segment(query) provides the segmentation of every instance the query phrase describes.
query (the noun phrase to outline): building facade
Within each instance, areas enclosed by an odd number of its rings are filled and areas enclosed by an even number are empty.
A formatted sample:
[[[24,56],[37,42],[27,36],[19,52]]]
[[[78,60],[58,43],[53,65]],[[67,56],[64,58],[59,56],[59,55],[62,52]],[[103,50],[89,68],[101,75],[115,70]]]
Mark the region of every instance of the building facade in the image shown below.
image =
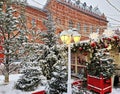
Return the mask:
[[[55,24],[56,29],[56,33],[58,34],[64,30],[67,30],[71,28],[77,28],[79,33],[80,33],[82,37],[81,36],[81,41],[89,39],[89,34],[93,32],[98,32],[99,34],[103,34],[102,33],[107,26],[108,21],[107,20],[104,14],[105,13],[101,13],[98,7],[92,7],[91,5],[87,5],[85,2],[83,3],[80,2],[80,0],[44,0],[44,4],[39,4],[39,1],[35,0],[37,1],[35,2],[31,0],[31,2],[27,2],[25,13],[27,20],[27,25],[30,29],[31,27],[31,23],[34,22],[35,22],[37,27],[40,28],[41,31],[44,31],[46,28],[44,24],[44,20],[48,20],[47,19],[48,14],[51,14],[54,22]],[[74,53],[76,54],[72,54],[72,72],[76,74],[82,72],[84,72],[85,65],[84,63],[87,59],[86,55],[85,55],[78,53]],[[16,5],[15,7],[17,7]]]
[[[101,13],[98,7],[92,8],[92,6],[87,6],[87,4],[86,3],[82,3],[78,0],[74,1],[76,0],[49,0],[49,2],[46,7],[51,13],[56,24],[57,29],[58,27],[58,32],[61,32],[62,30],[69,29],[70,27],[74,28],[74,27],[78,29],[78,32],[82,35],[82,39],[86,39],[91,32],[97,32],[102,33],[105,28],[106,28],[108,20],[107,22],[105,15]]]
[[[55,23],[56,31],[57,35],[58,34],[64,30],[67,30],[71,28],[77,28],[79,33],[80,33],[82,37],[81,36],[81,41],[89,39],[89,37],[90,33],[94,32],[98,32],[100,34],[107,28],[107,24],[108,22],[104,14],[105,13],[101,13],[98,7],[92,7],[90,4],[89,6],[85,3],[87,2],[81,3],[80,0],[45,0],[45,2],[43,6],[42,4],[42,8],[39,9],[37,6],[37,9],[34,5],[34,7],[30,4],[28,4],[27,8],[26,13],[28,16],[28,20],[26,21],[30,21],[34,19],[39,27],[40,27],[41,29],[40,24],[46,20],[47,15],[50,14],[52,15],[54,23]],[[86,62],[88,58],[87,54],[76,53],[72,53],[72,73],[75,74],[84,74],[86,66],[85,67],[85,62]],[[38,7],[40,4],[37,2],[33,2],[36,3],[38,3]],[[38,21],[42,22],[40,23],[36,22]],[[42,24],[41,26],[43,26]]]
[[[107,26],[108,21],[107,20],[104,14],[105,13],[101,13],[98,7],[94,7],[94,8],[90,5],[88,6],[85,2],[83,3],[80,2],[80,0],[44,0],[46,1],[41,9],[35,6],[34,7],[30,4],[29,3],[27,7],[26,14],[30,15],[29,16],[28,22],[29,21],[33,19],[37,20],[35,21],[39,21],[43,22],[43,21],[47,16],[48,12],[52,15],[53,19],[54,22],[57,29],[56,32],[59,33],[64,30],[66,30],[70,28],[77,28],[79,33],[82,35],[82,39],[80,40],[88,39],[90,33],[93,32],[99,32],[99,34],[101,34]],[[43,24],[41,23],[37,23],[38,25]],[[43,25],[39,27],[42,28],[43,28]],[[40,4],[37,2],[36,2],[36,3]]]

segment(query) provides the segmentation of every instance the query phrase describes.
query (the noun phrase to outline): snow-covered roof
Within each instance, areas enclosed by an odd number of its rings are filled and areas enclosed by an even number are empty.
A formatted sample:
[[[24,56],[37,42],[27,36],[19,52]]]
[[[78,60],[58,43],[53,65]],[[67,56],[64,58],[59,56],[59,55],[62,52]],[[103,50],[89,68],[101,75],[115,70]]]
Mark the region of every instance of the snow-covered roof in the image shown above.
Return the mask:
[[[89,11],[98,15],[101,16],[102,14],[99,9],[98,6],[94,7],[91,6],[93,5],[88,6],[86,2],[82,3],[81,2],[80,0],[64,0],[65,2],[73,4],[73,6],[75,6],[83,9]],[[28,6],[29,6],[39,9],[44,10],[44,7],[47,5],[48,1],[51,1],[49,0],[27,0],[27,2]],[[64,2],[61,0],[55,0],[57,1]],[[24,0],[19,0],[22,1],[26,1]],[[18,0],[14,0],[12,1],[16,1]]]
[[[48,0],[27,0],[27,4],[31,6],[36,7],[40,9],[43,9],[46,4]]]
[[[79,7],[94,13],[99,15],[103,15],[102,14],[99,9],[98,7],[94,7],[93,9],[92,5],[88,6],[86,2],[82,3],[81,4],[80,0],[65,0],[65,1],[73,4],[77,6],[79,6]],[[36,7],[36,8],[40,9],[44,9],[44,7],[47,3],[49,0],[27,0],[27,4],[30,6]],[[59,1],[63,2],[60,0],[59,0]]]
[[[99,15],[101,15],[101,13],[97,5],[93,10],[93,12]]]
[[[82,3],[81,2],[80,0],[65,0],[66,2],[71,3],[74,5],[75,5],[81,8],[89,11],[99,15],[101,16],[102,14],[99,9],[98,6],[94,7],[91,6],[93,5],[89,5],[89,7],[86,2]]]

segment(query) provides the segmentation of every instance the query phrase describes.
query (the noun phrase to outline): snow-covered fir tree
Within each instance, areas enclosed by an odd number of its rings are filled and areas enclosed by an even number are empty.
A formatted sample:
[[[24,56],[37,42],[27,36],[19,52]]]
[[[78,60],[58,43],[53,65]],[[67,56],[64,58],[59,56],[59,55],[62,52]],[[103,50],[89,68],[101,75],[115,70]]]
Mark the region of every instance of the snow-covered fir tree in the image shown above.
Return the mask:
[[[42,32],[41,33],[41,38],[43,42],[44,46],[44,52],[42,56],[41,58],[40,56],[39,62],[41,63],[42,71],[43,69],[43,73],[49,80],[51,78],[51,74],[53,70],[53,66],[57,61],[58,60],[57,57],[58,53],[56,53],[56,52],[52,50],[52,46],[53,47],[58,44],[56,43],[58,42],[57,39],[57,35],[55,33],[55,28],[53,22],[52,17],[49,13],[48,19],[45,21],[45,25],[47,28],[48,29]]]
[[[25,91],[30,91],[34,90],[40,85],[44,85],[48,82],[47,81],[45,76],[43,76],[42,70],[40,66],[40,63],[38,61],[39,57],[41,57],[44,51],[44,45],[39,43],[40,39],[39,32],[40,34],[39,30],[40,31],[36,26],[35,22],[33,21],[32,20],[31,25],[32,26],[29,30],[28,28],[28,32],[26,36],[31,37],[27,42],[28,43],[22,43],[24,44],[22,48],[21,46],[21,50],[20,52],[22,55],[22,65],[21,72],[23,75],[17,82],[15,86],[15,88]]]
[[[52,16],[49,14],[47,21],[45,21],[45,24],[47,28],[48,29],[43,32],[41,32],[41,37],[43,38],[41,38],[44,44],[44,49],[43,49],[44,51],[42,57],[40,57],[39,61],[41,65],[43,72],[43,73],[49,80],[47,91],[48,94],[62,94],[62,93],[67,91],[67,84],[66,86],[67,80],[67,70],[66,66],[67,61],[66,56],[67,58],[67,52],[65,48],[66,47],[60,47],[62,46],[58,44],[58,40],[56,39],[58,39],[56,34],[55,31],[54,22],[53,24]]]
[[[48,48],[52,47],[58,43],[57,39],[58,40],[57,34],[55,32],[55,25],[53,21],[53,19],[50,13],[48,13],[48,17],[46,21],[44,22],[47,29],[48,30],[43,31],[41,34],[42,40],[46,46],[50,47]]]
[[[3,42],[2,47],[4,48],[4,52],[3,53],[5,57],[4,60],[4,69],[2,69],[2,72],[5,77],[5,82],[9,82],[9,73],[10,73],[16,69],[18,68],[16,66],[12,67],[13,62],[17,59],[18,59],[19,49],[22,45],[23,41],[25,38],[23,36],[25,32],[25,28],[22,27],[24,23],[24,27],[26,27],[25,23],[21,22],[24,20],[21,15],[21,14],[17,16],[17,15],[14,14],[17,12],[16,9],[13,9],[11,0],[2,0],[4,1],[0,1],[0,37],[4,38],[3,39]],[[23,7],[25,3],[19,5],[22,7],[19,9],[23,9],[21,8]],[[20,3],[19,1],[18,4]]]
[[[49,85],[47,89],[48,89],[47,92],[49,94],[64,94],[62,93],[67,91],[67,65],[66,67],[67,60],[66,55],[67,57],[67,52],[64,47],[63,47],[59,45],[53,47],[54,52],[58,53],[57,54],[57,58],[56,56],[57,60],[57,61],[53,66],[53,68],[52,77],[48,84]]]
[[[96,51],[94,51],[93,55],[90,61],[90,63],[88,63],[87,68],[89,76],[90,75],[99,77],[102,76],[105,78],[109,78],[112,77],[113,73],[114,75],[115,70],[115,66],[113,62],[115,61],[110,57],[110,56],[109,52],[105,49],[96,49]]]
[[[46,79],[47,78],[43,76],[42,73],[40,66],[39,68],[39,63],[35,61],[31,61],[30,59],[30,61],[25,63],[24,68],[23,72],[22,70],[23,75],[21,77],[17,82],[15,86],[16,89],[19,89],[23,91],[32,91],[36,89],[39,85],[45,85],[47,81]],[[33,55],[32,58],[33,60]]]
[[[24,68],[23,72],[22,70],[23,75],[17,82],[15,86],[16,89],[19,89],[25,91],[32,91],[33,90],[39,85],[40,81],[40,74],[41,76],[40,69],[36,66],[38,66],[37,62],[33,61],[34,62],[30,61],[32,62],[26,62]]]

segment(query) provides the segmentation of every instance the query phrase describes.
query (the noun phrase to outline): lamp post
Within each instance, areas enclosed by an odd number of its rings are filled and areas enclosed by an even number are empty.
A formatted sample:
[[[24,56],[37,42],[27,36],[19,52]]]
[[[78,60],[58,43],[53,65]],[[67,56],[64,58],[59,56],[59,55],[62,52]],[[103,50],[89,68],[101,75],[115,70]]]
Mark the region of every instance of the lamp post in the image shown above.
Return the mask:
[[[80,35],[77,31],[76,33],[77,29],[76,28],[72,28],[74,29],[71,29],[61,32],[60,37],[63,43],[67,44],[68,46],[68,77],[67,90],[67,94],[72,94],[71,80],[71,44],[70,46],[72,39],[72,37],[75,43],[79,42],[80,38]]]

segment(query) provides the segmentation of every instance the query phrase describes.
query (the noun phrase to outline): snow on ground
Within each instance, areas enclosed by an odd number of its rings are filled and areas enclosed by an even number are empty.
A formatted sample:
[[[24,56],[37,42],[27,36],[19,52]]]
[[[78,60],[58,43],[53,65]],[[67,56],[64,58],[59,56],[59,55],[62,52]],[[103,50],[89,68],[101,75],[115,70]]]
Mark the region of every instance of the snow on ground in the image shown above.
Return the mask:
[[[21,75],[22,74],[12,74],[14,75],[10,75],[10,81],[8,85],[6,84],[4,84],[4,76],[0,75],[0,94],[33,94],[31,93],[36,91],[27,92],[24,92],[20,90],[16,90],[14,87],[15,83],[19,78]],[[35,91],[44,90],[45,87],[40,86],[41,87],[37,87],[39,88]]]
[[[120,94],[120,88],[118,88],[114,89],[116,88],[113,89],[111,94]]]
[[[17,91],[14,87],[15,82],[18,80],[21,75],[22,74],[12,74],[14,75],[10,75],[10,81],[8,85],[4,84],[4,76],[0,75],[0,94],[31,94],[32,92],[36,92],[34,91],[30,92],[25,92],[18,90]],[[116,88],[116,90],[114,87],[111,94],[120,94],[120,88]],[[36,91],[43,90],[45,87],[40,86],[39,88],[38,86],[38,89]]]

